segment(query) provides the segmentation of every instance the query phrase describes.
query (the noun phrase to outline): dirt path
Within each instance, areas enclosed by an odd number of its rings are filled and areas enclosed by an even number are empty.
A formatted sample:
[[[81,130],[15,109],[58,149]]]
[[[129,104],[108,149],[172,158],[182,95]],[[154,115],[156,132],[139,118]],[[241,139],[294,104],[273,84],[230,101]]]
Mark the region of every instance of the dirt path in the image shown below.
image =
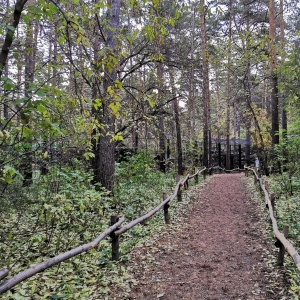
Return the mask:
[[[268,265],[274,265],[274,258],[270,253],[274,247],[266,235],[257,204],[252,200],[253,192],[246,188],[246,178],[241,174],[225,174],[214,176],[193,202],[193,206],[190,211],[181,222],[169,230],[156,242],[149,246],[135,249],[133,256],[135,260],[130,269],[139,283],[133,288],[129,299],[160,299],[167,300],[186,299],[204,300],[253,299],[285,299],[286,290],[283,277]],[[282,290],[281,297],[272,293]]]

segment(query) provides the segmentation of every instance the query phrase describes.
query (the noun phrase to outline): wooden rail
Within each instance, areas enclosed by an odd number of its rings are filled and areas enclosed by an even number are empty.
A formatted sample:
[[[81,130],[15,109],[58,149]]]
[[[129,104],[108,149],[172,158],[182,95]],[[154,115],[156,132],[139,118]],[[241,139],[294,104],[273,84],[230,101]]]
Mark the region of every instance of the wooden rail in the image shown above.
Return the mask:
[[[198,183],[198,177],[202,172],[205,179],[205,174],[208,169],[205,168],[201,170],[195,169],[195,173],[193,175],[189,175],[186,170],[183,179],[177,178],[177,183],[174,191],[171,196],[167,197],[165,193],[163,195],[163,201],[152,210],[146,214],[132,221],[120,229],[120,225],[125,221],[124,217],[120,218],[117,216],[111,216],[111,226],[107,229],[91,242],[80,246],[54,257],[46,260],[32,267],[17,274],[4,282],[0,283],[0,294],[4,293],[21,282],[33,276],[38,273],[43,271],[66,260],[96,247],[103,239],[109,235],[112,240],[112,260],[119,260],[119,236],[130,229],[154,215],[158,211],[163,208],[165,223],[168,224],[169,220],[168,209],[172,201],[177,197],[178,201],[181,201],[181,187],[188,188],[188,183],[189,179],[195,178],[195,182]],[[9,272],[6,268],[0,269],[0,280],[8,276]]]
[[[172,195],[168,197],[166,197],[165,193],[163,196],[163,201],[158,205],[150,211],[144,215],[132,221],[113,233],[114,237],[118,237],[130,229],[137,225],[153,216],[156,213],[162,208],[164,208],[165,223],[168,224],[169,220],[168,213],[168,209],[170,205],[171,202],[177,197],[178,201],[181,201],[181,185],[188,189],[188,180],[192,178],[195,178],[196,183],[198,181],[198,177],[201,173],[205,174],[206,168],[205,168],[201,170],[194,170],[196,171],[194,175],[190,175],[186,173],[183,179],[178,181],[176,185],[175,189]],[[116,248],[118,243],[119,242],[117,238],[113,242],[111,247]],[[112,257],[113,260],[117,260],[118,256],[118,255]],[[177,196],[180,195],[180,198]]]
[[[293,259],[298,271],[300,271],[300,257],[296,250],[291,243],[287,240],[288,230],[288,226],[284,226],[283,231],[284,232],[280,232],[278,228],[277,222],[274,216],[274,209],[275,199],[273,194],[269,194],[267,180],[264,185],[262,178],[259,177],[255,169],[250,168],[246,167],[246,171],[245,175],[248,176],[248,171],[252,171],[254,175],[254,183],[259,182],[260,188],[264,194],[265,198],[266,207],[267,207],[269,211],[270,219],[274,234],[277,240],[275,244],[279,249],[278,261],[278,265],[283,265],[284,253],[285,249]]]

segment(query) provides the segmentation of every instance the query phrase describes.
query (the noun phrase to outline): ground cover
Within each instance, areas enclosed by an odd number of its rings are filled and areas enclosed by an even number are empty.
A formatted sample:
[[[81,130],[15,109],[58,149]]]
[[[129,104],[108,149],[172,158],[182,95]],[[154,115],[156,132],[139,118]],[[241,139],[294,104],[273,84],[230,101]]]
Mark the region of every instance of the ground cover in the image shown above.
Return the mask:
[[[132,255],[132,260],[127,269],[136,281],[132,288],[129,296],[123,296],[119,293],[112,295],[111,299],[212,299],[219,300],[224,299],[291,299],[288,293],[289,286],[284,269],[276,267],[276,251],[266,229],[264,216],[261,211],[262,203],[256,191],[247,178],[240,174],[228,175],[217,175],[210,179],[205,188],[195,196],[182,220],[177,222],[164,231],[162,235],[156,237],[143,246],[135,248]]]

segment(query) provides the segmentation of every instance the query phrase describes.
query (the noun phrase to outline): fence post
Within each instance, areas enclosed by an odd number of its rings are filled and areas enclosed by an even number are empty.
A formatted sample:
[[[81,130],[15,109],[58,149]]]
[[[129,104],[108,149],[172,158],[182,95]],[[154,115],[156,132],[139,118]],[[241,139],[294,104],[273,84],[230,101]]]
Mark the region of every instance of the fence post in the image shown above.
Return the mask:
[[[283,266],[284,260],[285,249],[282,243],[278,240],[277,239],[277,243],[276,243],[279,248],[279,251],[277,263],[278,266]],[[287,225],[283,226],[283,233],[286,238],[288,237],[288,234],[289,226],[285,226]]]
[[[203,173],[203,180],[207,179],[206,178],[206,170],[204,170]]]
[[[265,188],[268,194],[269,194],[269,184],[267,180],[265,180]]]
[[[184,184],[184,189],[187,190],[189,185],[188,183],[188,179],[187,179]],[[183,174],[184,178],[187,178],[185,177],[189,174],[188,173],[187,169],[184,169]]]
[[[195,175],[196,173],[195,178],[195,184],[198,184],[199,183],[198,172],[198,168],[195,168]]]
[[[168,204],[170,203],[166,203],[164,206],[164,216],[165,224],[169,224],[170,222],[169,214],[168,209],[170,205]],[[167,197],[167,196],[165,192],[163,194],[163,198],[162,202],[163,201],[168,198]]]
[[[180,184],[178,190],[177,194],[177,198],[178,202],[181,202],[182,200],[181,190],[181,186]],[[176,177],[176,183],[180,182],[180,176],[179,173]]]
[[[115,261],[119,260],[119,236],[116,236],[114,232],[113,231],[110,235],[110,236],[112,240],[112,260]],[[111,226],[118,222],[119,221],[119,217],[115,215],[112,215],[110,220]],[[115,229],[118,230],[119,228]]]
[[[254,185],[255,185],[257,181],[256,176],[255,172],[254,174],[253,172],[254,178]]]
[[[245,170],[245,176],[248,177],[248,173],[249,171],[247,167]]]
[[[0,272],[0,280],[8,276],[9,272],[8,269],[4,268],[5,269],[1,269]]]
[[[275,212],[275,195],[273,192],[270,196],[270,200],[273,211],[273,215]]]

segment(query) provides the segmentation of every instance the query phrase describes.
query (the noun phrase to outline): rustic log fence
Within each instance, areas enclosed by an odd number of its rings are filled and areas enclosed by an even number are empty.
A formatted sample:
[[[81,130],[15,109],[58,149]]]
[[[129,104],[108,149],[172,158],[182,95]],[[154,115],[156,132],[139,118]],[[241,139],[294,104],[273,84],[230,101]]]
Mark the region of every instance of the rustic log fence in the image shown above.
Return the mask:
[[[274,216],[275,198],[274,194],[269,194],[269,185],[266,179],[264,183],[262,178],[258,174],[257,170],[249,167],[245,167],[245,175],[249,177],[249,172],[253,172],[254,184],[259,183],[260,189],[264,194],[266,206],[269,211],[270,221],[270,225],[272,225],[274,235],[276,239],[275,246],[279,248],[277,264],[282,267],[284,260],[284,255],[286,250],[291,257],[292,257],[295,264],[299,272],[300,270],[300,257],[296,250],[291,243],[287,240],[288,234],[288,226],[283,226],[283,232],[280,232],[278,228],[277,222]]]
[[[4,282],[0,283],[0,294],[4,293],[21,282],[33,276],[38,273],[43,271],[66,260],[84,252],[86,252],[94,248],[105,238],[109,235],[111,237],[112,251],[112,260],[119,260],[119,236],[135,226],[148,219],[163,208],[164,214],[164,219],[166,224],[170,223],[169,211],[170,203],[177,197],[177,201],[182,201],[182,195],[181,186],[188,190],[188,181],[194,177],[196,185],[199,181],[199,175],[202,175],[205,180],[206,173],[209,169],[205,168],[201,170],[195,169],[195,173],[191,176],[185,169],[183,179],[180,179],[180,176],[177,176],[176,181],[177,183],[174,191],[172,195],[167,197],[166,193],[163,193],[163,201],[153,209],[144,215],[134,220],[120,228],[120,225],[125,221],[124,217],[120,218],[117,216],[111,216],[110,223],[112,225],[91,242],[80,246],[35,265],[30,268],[19,273]],[[9,272],[6,268],[0,269],[0,280],[8,276]]]

